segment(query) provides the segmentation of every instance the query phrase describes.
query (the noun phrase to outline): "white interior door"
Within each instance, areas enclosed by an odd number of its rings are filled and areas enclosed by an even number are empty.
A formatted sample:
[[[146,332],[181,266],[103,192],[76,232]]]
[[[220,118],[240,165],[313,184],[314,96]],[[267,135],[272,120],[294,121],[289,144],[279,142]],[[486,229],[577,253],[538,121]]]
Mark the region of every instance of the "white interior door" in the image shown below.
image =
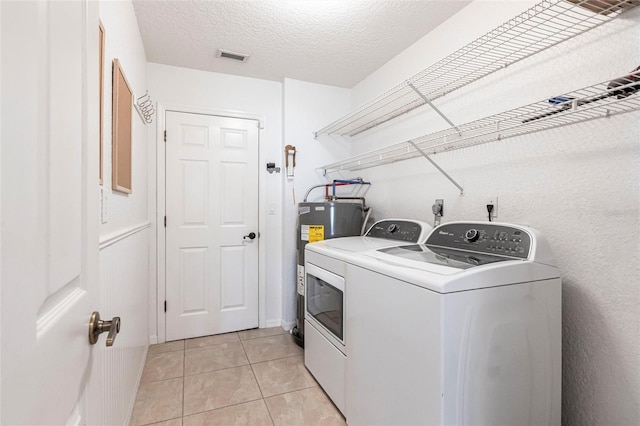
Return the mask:
[[[166,115],[166,340],[173,340],[221,333],[257,327],[258,321],[258,121],[169,111]],[[252,232],[256,238],[248,237]]]
[[[86,422],[86,390],[91,364],[91,347],[88,341],[88,325],[91,312],[97,305],[98,259],[98,16],[97,3],[92,1],[52,2],[1,2],[1,79],[2,143],[1,147],[2,245],[2,327],[1,424],[77,424]]]

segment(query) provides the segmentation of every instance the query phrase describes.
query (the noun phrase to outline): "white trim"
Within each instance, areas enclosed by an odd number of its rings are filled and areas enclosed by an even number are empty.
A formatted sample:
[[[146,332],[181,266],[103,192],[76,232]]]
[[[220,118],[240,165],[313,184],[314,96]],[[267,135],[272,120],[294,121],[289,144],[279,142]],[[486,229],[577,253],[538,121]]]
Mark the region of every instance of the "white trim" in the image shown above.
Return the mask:
[[[164,132],[166,128],[165,121],[166,112],[169,111],[253,120],[257,121],[259,126],[258,139],[258,167],[266,162],[266,141],[265,124],[266,120],[264,115],[231,110],[214,109],[170,103],[163,103],[157,102],[156,137],[156,189],[157,233],[156,237],[157,257],[157,299],[157,327],[155,338],[157,343],[166,342],[166,318],[164,310],[164,302],[166,298],[166,275],[165,266],[166,262],[165,253],[166,247],[164,222],[164,216],[166,215],[165,184],[166,173]],[[266,328],[266,323],[266,243],[264,238],[259,238],[258,284],[259,300],[258,314],[259,328]],[[266,184],[262,173],[258,173],[259,198],[258,202],[259,220],[259,232],[266,233],[266,216],[263,209],[266,204]]]
[[[186,105],[169,103],[163,104],[158,103],[158,106],[163,106],[163,114],[167,111],[181,112],[188,113],[210,115],[222,117],[246,119],[255,120],[259,122],[259,129],[264,130],[265,115],[248,113],[234,110],[227,110],[207,108],[195,106],[188,106]],[[162,129],[164,131],[164,125]]]
[[[2,240],[0,240],[0,276],[2,276],[2,265],[3,261],[2,252]],[[2,85],[1,70],[3,69],[2,64],[2,55],[0,55],[0,92],[7,93],[3,91]],[[2,344],[2,321],[0,315],[0,348],[5,347]],[[0,350],[0,377],[4,377],[2,373],[3,369],[2,356]],[[0,193],[0,223],[2,223],[2,196]],[[1,103],[0,104],[0,129],[1,131],[2,125],[2,117],[3,119]],[[1,143],[0,144],[0,164],[2,164],[2,153],[3,149],[1,147],[6,146]],[[2,418],[2,398],[0,398],[0,418]],[[0,7],[0,21],[1,23],[2,12],[2,7]],[[0,292],[0,306],[2,306],[2,302],[1,291]],[[2,141],[2,132],[0,131],[0,142]],[[1,181],[0,177],[0,188],[2,188]]]
[[[164,141],[165,115],[166,111],[164,106],[159,101],[156,106],[157,115],[156,126],[156,139],[155,143],[156,149],[156,229],[156,336],[158,344],[166,341],[166,321],[164,309],[164,302],[166,298],[165,249],[165,238],[164,217],[166,213],[165,204],[165,145]]]
[[[102,237],[100,238],[99,245],[99,250],[103,250],[103,249],[112,245],[141,231],[150,227],[150,222],[144,223],[120,230]]]
[[[158,337],[157,335],[153,335],[149,337],[149,345],[153,345],[158,343]]]
[[[87,294],[87,290],[77,287],[79,280],[74,280],[69,284],[62,288],[62,290],[47,298],[41,310],[45,310],[42,314],[39,313],[36,323],[36,338],[40,339],[42,335],[54,325],[64,315],[68,313],[71,306],[73,306]]]

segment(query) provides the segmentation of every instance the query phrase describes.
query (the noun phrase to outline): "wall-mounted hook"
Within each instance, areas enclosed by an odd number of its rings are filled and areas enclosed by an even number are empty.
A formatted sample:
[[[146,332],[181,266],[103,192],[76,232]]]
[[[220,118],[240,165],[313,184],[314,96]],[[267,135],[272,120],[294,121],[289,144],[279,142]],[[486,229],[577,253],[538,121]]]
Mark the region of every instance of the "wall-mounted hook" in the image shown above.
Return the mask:
[[[287,179],[292,180],[294,176],[294,169],[296,165],[295,160],[296,152],[296,147],[292,145],[285,145],[285,164]]]
[[[134,104],[135,109],[139,114],[144,123],[149,124],[153,122],[153,116],[155,112],[154,106],[149,94],[147,90],[144,95],[137,98]]]

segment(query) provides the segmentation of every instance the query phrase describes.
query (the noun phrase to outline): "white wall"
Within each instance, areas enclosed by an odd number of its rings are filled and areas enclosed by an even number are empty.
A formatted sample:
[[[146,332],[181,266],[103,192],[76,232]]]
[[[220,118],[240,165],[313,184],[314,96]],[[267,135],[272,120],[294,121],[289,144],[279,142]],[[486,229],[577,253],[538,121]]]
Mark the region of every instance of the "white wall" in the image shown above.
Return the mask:
[[[640,423],[640,355],[638,278],[640,265],[639,189],[640,167],[640,113],[635,112],[437,155],[433,158],[465,188],[464,196],[425,160],[420,158],[363,171],[363,176],[373,182],[367,198],[379,217],[414,217],[431,221],[430,206],[436,198],[444,198],[444,220],[486,220],[486,199],[499,196],[498,221],[526,224],[541,231],[549,240],[559,264],[563,279],[563,425],[601,424],[631,425]],[[611,23],[507,68],[436,101],[436,105],[455,123],[462,123],[621,76],[640,64],[640,10],[634,10]],[[529,2],[479,2],[473,3],[352,89],[353,108],[373,97],[529,7]],[[353,138],[353,153],[359,153],[445,128],[446,124],[427,107]]]
[[[141,371],[145,361],[146,347],[148,340],[147,320],[148,316],[147,287],[149,279],[147,255],[149,244],[149,227],[143,227],[130,235],[122,236],[117,239],[103,242],[100,249],[100,295],[110,295],[100,301],[100,311],[105,319],[111,319],[113,315],[121,315],[122,323],[121,330],[113,346],[109,348],[104,347],[104,337],[96,344],[93,373],[100,375],[98,381],[101,385],[100,413],[89,413],[92,419],[89,423],[105,425],[128,424],[137,392]]]
[[[349,112],[350,90],[346,89],[288,79],[284,80],[284,142],[279,159],[283,168],[283,231],[284,245],[283,249],[284,275],[283,302],[283,325],[288,329],[295,325],[296,311],[296,242],[297,203],[302,202],[306,192],[311,186],[329,182],[315,169],[325,164],[345,158],[349,154],[350,146],[345,140],[329,138],[322,143],[314,139],[313,132]],[[297,147],[295,177],[289,180],[284,177],[284,148],[287,144]],[[309,201],[316,201],[318,196],[323,196],[322,190],[317,190],[310,195]]]
[[[103,150],[103,186],[107,196],[108,221],[101,228],[101,235],[109,234],[122,229],[148,221],[147,145],[147,127],[134,110],[132,119],[132,194],[126,194],[111,189],[112,128],[112,63],[114,58],[118,58],[135,96],[142,96],[147,88],[146,56],[131,1],[101,1],[100,6],[100,17],[105,30],[104,127]]]
[[[163,105],[182,106],[188,109],[200,109],[208,111],[237,113],[263,117],[264,130],[260,133],[260,213],[265,229],[260,229],[261,241],[266,249],[261,255],[265,265],[266,285],[266,303],[264,315],[266,327],[280,325],[282,296],[282,231],[281,190],[280,175],[270,174],[266,171],[266,162],[281,163],[282,133],[282,83],[276,82],[201,71],[150,63],[148,67],[149,88],[153,100]],[[151,142],[150,159],[150,179],[155,180],[156,173],[156,131],[155,126],[148,137]],[[163,330],[159,330],[152,324],[151,335],[163,336]],[[151,194],[153,198],[151,202],[155,207],[155,181],[153,182],[154,187]],[[159,210],[164,211],[164,206],[158,206]],[[157,300],[154,292],[153,303]]]
[[[147,129],[134,110],[132,120],[132,194],[126,194],[111,190],[112,96],[112,60],[118,58],[135,96],[141,96],[147,88],[146,58],[136,19],[131,1],[100,1],[100,18],[105,29],[103,174],[103,189],[106,195],[107,222],[100,226],[100,276],[99,309],[104,320],[120,315],[122,322],[121,331],[112,348],[105,348],[103,339],[101,345],[96,345],[92,382],[92,386],[100,385],[95,391],[105,403],[100,405],[101,413],[90,413],[92,419],[103,424],[127,424],[131,413],[139,380],[144,364],[148,340],[148,289],[150,285],[149,268],[149,223],[147,163]]]

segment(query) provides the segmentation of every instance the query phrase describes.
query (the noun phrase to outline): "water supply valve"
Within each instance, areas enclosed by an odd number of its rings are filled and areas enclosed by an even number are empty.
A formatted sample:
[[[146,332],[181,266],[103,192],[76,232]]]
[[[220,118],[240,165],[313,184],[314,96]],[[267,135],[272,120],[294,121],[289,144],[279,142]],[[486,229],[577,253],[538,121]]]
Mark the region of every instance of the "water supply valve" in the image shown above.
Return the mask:
[[[434,215],[434,227],[438,226],[440,224],[441,218],[443,215],[443,199],[436,199],[434,204],[432,206],[432,211]]]

